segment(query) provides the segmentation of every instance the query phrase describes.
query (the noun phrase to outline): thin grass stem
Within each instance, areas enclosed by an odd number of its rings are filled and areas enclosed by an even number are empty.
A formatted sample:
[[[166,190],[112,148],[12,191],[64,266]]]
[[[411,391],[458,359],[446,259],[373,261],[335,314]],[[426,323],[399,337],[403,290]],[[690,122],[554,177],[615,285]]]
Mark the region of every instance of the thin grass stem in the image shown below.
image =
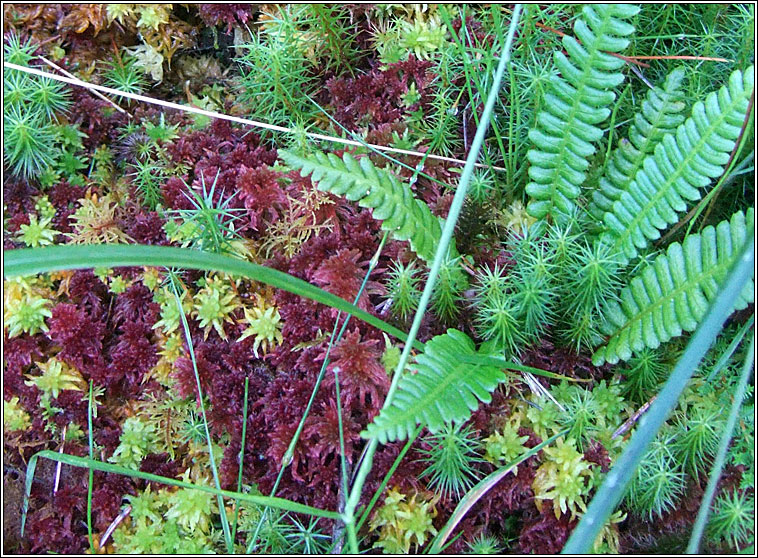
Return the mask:
[[[510,23],[507,40],[498,67],[479,125],[444,226],[436,253],[403,351],[393,376],[392,382],[382,408],[387,408],[391,404],[400,379],[410,356],[410,352],[430,300],[439,271],[443,261],[447,256],[448,247],[452,238],[457,220],[462,208],[477,158],[487,130],[490,116],[493,111],[502,78],[509,61],[512,42],[521,11],[521,5],[517,5]],[[374,437],[368,444],[364,459],[357,474],[343,515],[347,526],[351,552],[358,553],[355,525],[355,511],[359,502],[363,486],[373,464],[373,457],[379,442]]]
[[[270,494],[271,498],[275,495],[286,468],[291,463],[295,449],[316,396],[324,377],[330,360],[330,354],[334,345],[340,341],[352,316],[349,312],[337,334],[337,329],[340,322],[341,312],[339,310],[320,371],[305,410],[296,430],[282,459],[280,469]],[[390,233],[386,231],[370,263],[354,301],[357,304],[365,288],[371,273],[376,267],[381,253]],[[267,516],[268,507],[263,512],[252,537],[246,549],[247,555],[251,552],[257,540],[261,528]]]
[[[718,482],[724,466],[730,441],[739,416],[740,408],[744,400],[754,361],[755,337],[753,334],[748,352],[745,359],[739,382],[734,393],[729,415],[721,437],[720,442],[706,488],[686,551],[689,554],[698,554],[699,546],[706,526],[711,504],[716,492]]]
[[[31,491],[38,460],[42,458],[81,468],[91,468],[98,471],[126,476],[177,487],[191,489],[231,499],[239,499],[257,505],[273,507],[294,513],[300,513],[322,518],[334,520],[340,519],[340,513],[321,509],[280,498],[233,492],[201,484],[197,484],[132,469],[100,461],[68,454],[61,454],[52,450],[42,450],[31,457],[27,465],[26,474],[24,500],[22,504],[22,511],[20,536],[23,538]]]
[[[706,378],[706,383],[709,384],[714,380],[716,376],[723,368],[734,353],[749,329],[753,326],[755,316],[751,315],[748,321],[742,326],[728,346],[721,355],[719,359],[711,371]]]
[[[91,553],[95,555],[96,551],[92,527],[92,500],[94,477],[94,470],[90,467],[88,473],[87,511],[87,527]],[[93,409],[93,382],[90,378],[89,385],[88,408],[88,440],[89,458],[94,460],[93,429],[92,419]]]
[[[249,376],[245,380],[244,394],[243,411],[243,420],[241,442],[241,446],[238,461],[239,459],[239,467],[237,485],[237,492],[242,492],[242,482],[244,459],[244,455],[246,439],[246,434],[248,411]],[[232,541],[236,540],[239,510],[239,500],[235,500],[235,511],[232,532]]]
[[[472,91],[471,85],[472,81],[480,98],[482,95],[482,90],[478,77],[480,72],[473,68],[466,49],[462,42],[454,31],[449,15],[444,6],[441,6],[440,13],[445,24],[454,42],[463,62],[464,71],[466,78],[465,82],[470,102],[477,98]],[[506,152],[494,116],[490,116],[490,125],[492,126],[504,160],[506,159]],[[486,163],[486,167],[496,170],[506,171],[507,168],[497,167],[493,164],[490,156],[488,150],[484,150],[484,155]],[[471,109],[475,124],[479,126],[480,120],[476,108],[472,105]],[[461,30],[465,33],[468,44],[472,43],[466,26],[462,25]],[[466,17],[465,11],[467,6],[463,5],[461,16],[463,22]]]
[[[179,312],[181,318],[195,377],[199,403],[203,419],[204,430],[207,443],[212,473],[216,487],[220,492],[221,488],[213,450],[213,446],[208,424],[205,406],[203,400],[203,396],[195,354],[194,347],[187,319],[182,306],[177,287],[175,273],[169,270],[169,276],[170,284]],[[222,496],[217,495],[221,523],[228,552],[233,553],[234,551],[233,542]]]
[[[347,495],[348,487],[348,474],[345,453],[344,433],[342,415],[342,409],[339,385],[339,372],[338,368],[334,368],[335,384],[335,392],[338,417],[339,440],[340,448],[340,459],[343,494]]]

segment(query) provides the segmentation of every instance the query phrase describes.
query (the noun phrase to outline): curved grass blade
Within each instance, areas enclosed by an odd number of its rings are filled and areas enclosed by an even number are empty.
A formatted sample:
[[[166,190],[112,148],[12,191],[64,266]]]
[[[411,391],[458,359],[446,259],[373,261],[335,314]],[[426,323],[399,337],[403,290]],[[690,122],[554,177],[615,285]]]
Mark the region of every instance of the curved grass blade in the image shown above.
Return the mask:
[[[23,538],[27,513],[28,511],[29,501],[37,463],[37,454],[35,454],[29,461],[26,472],[24,498],[22,503],[22,507],[20,531],[21,538]],[[48,450],[44,450],[53,455],[60,455],[55,452]]]
[[[754,325],[754,315],[751,315],[750,319],[742,326],[728,347],[726,348],[713,368],[706,378],[706,383],[711,383],[717,375],[723,368],[737,349],[747,331]]]
[[[445,542],[455,528],[471,508],[494,486],[503,478],[520,464],[560,437],[568,433],[570,429],[566,428],[528,451],[516,460],[498,469],[486,477],[470,490],[461,500],[448,521],[435,538],[428,552],[434,554],[440,553]]]
[[[262,496],[222,490],[209,486],[196,484],[135,470],[96,460],[57,452],[50,450],[43,450],[33,455],[30,459],[27,467],[24,498],[22,507],[21,530],[22,538],[24,531],[26,518],[35,469],[39,458],[44,458],[63,463],[74,467],[89,468],[99,471],[143,479],[148,481],[197,490],[226,498],[241,500],[262,506],[268,506],[296,513],[301,513],[333,520],[342,518],[339,513],[309,506],[281,498]]]
[[[253,263],[225,256],[183,248],[141,245],[89,245],[73,246],[65,245],[4,251],[4,277],[33,274],[59,270],[101,267],[139,266],[174,267],[222,272],[246,277],[304,297],[348,313],[385,332],[403,341],[407,340],[407,334],[339,297],[283,272]],[[414,341],[414,347],[421,350],[424,345]]]
[[[697,518],[686,550],[687,554],[697,554],[702,536],[706,525],[710,508],[725,461],[727,452],[743,401],[745,397],[747,385],[753,365],[754,359],[755,337],[753,336],[744,364],[740,379],[735,391],[731,409],[720,442],[706,489],[702,499]]]
[[[704,320],[692,336],[683,355],[679,360],[674,370],[645,415],[640,421],[638,428],[591,501],[586,512],[572,533],[562,551],[565,554],[581,554],[589,552],[593,543],[609,516],[614,511],[646,450],[673,409],[698,364],[717,336],[746,283],[753,276],[755,240],[751,237],[745,244],[738,259],[732,267],[718,295],[711,305]]]

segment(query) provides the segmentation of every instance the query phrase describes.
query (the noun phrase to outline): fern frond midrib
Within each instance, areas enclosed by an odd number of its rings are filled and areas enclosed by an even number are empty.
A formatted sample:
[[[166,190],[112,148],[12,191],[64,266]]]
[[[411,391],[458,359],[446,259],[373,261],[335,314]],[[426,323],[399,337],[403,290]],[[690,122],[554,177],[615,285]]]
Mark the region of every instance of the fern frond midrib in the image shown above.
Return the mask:
[[[451,384],[460,382],[460,375],[452,374],[448,374],[435,384],[431,391],[425,393],[423,398],[414,400],[416,404],[405,409],[399,416],[402,417],[402,421],[398,420],[397,416],[393,416],[394,423],[404,424],[408,421],[412,421],[416,422],[417,417],[417,407],[420,406],[426,407],[426,405],[419,405],[420,401],[428,400],[437,401],[440,394],[444,394],[447,386]],[[474,365],[474,367],[465,371],[464,374],[469,374],[478,369],[478,365]]]
[[[689,278],[680,286],[666,293],[652,304],[646,306],[641,312],[637,313],[609,337],[619,337],[623,331],[629,328],[634,323],[641,321],[660,307],[684,292],[688,292],[694,288],[699,288],[701,284],[719,273],[726,273],[732,262],[729,255],[720,264],[718,263],[707,271],[696,275],[693,279]]]
[[[577,94],[574,96],[571,108],[566,122],[569,123],[574,121],[584,98],[584,92],[588,85],[588,79],[594,67],[594,62],[602,52],[596,48],[592,48],[589,54],[589,58],[583,70],[580,86],[577,90]],[[562,138],[559,150],[560,158],[553,171],[551,183],[551,208],[556,208],[556,197],[559,192],[560,169],[568,165],[566,161],[567,153],[567,146],[571,143],[571,138],[570,129],[567,129]],[[596,37],[605,33],[608,26],[608,22],[612,19],[612,15],[606,14],[601,28],[603,32],[597,32]],[[551,210],[548,214],[552,214]]]
[[[668,176],[663,186],[657,189],[655,193],[643,207],[626,226],[622,234],[616,237],[612,251],[624,253],[623,247],[627,239],[638,230],[639,223],[648,215],[650,210],[658,205],[659,200],[666,196],[672,184],[683,175],[685,170],[690,168],[690,163],[699,152],[701,147],[707,143],[707,139],[724,123],[727,117],[742,99],[742,95],[732,98],[732,102],[727,109],[721,110],[718,116],[708,128],[705,133],[701,133],[697,144],[689,151],[678,165],[674,173]],[[676,139],[679,128],[685,126],[686,122],[678,127],[676,131],[670,134],[679,145]]]
[[[661,124],[666,118],[672,115],[663,109],[656,113],[656,117],[654,121],[648,121],[653,132],[648,135],[643,135],[645,140],[639,149],[630,142],[631,146],[642,155],[635,161],[631,170],[627,175],[632,177],[636,176],[637,172],[642,168],[646,156],[653,152],[648,150],[650,145],[657,145],[658,141],[653,135],[662,128]],[[666,98],[665,102],[667,107],[670,103],[670,100]]]

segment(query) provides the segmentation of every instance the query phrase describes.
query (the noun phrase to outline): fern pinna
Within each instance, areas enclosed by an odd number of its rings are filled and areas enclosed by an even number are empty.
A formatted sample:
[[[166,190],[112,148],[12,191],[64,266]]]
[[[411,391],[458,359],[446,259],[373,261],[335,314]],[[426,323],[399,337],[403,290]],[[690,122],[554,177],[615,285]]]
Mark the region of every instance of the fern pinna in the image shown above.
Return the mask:
[[[415,357],[415,364],[409,366],[416,373],[406,373],[399,382],[397,391],[391,405],[380,413],[360,436],[368,439],[376,438],[382,443],[405,439],[412,434],[418,424],[423,424],[433,433],[440,431],[446,423],[466,421],[481,401],[488,403],[491,399],[491,394],[499,384],[508,378],[499,366],[470,364],[461,357],[481,355],[491,356],[484,346],[477,351],[472,340],[466,334],[454,329],[449,329],[446,334],[437,336],[426,343],[424,352]]]
[[[414,252],[427,263],[431,263],[441,236],[441,227],[440,220],[432,214],[426,204],[415,198],[409,186],[399,181],[394,175],[375,167],[368,157],[364,157],[358,160],[348,153],[343,154],[342,160],[332,153],[315,152],[308,157],[300,156],[288,151],[280,150],[278,155],[292,168],[301,169],[301,176],[312,174],[311,178],[319,190],[346,197],[349,201],[358,201],[359,206],[372,209],[374,218],[382,221],[382,229],[389,231],[397,240],[408,240]],[[455,248],[451,247],[452,257],[456,255]]]
[[[623,60],[605,52],[616,53],[625,49],[629,41],[624,38],[632,33],[634,28],[623,20],[634,16],[640,8],[633,5],[588,5],[583,8],[582,15],[574,24],[574,31],[578,39],[567,35],[563,39],[563,46],[571,57],[571,61],[560,51],[554,52],[554,62],[561,75],[551,78],[549,91],[544,98],[545,110],[540,111],[537,117],[537,127],[530,131],[529,137],[536,147],[528,152],[530,182],[525,189],[531,198],[527,209],[529,214],[539,219],[550,217],[560,224],[565,224],[575,209],[575,199],[580,195],[580,187],[585,179],[590,157],[596,152],[594,144],[602,138],[603,132],[599,126],[610,114],[609,105],[616,99],[612,90],[625,79],[619,70],[624,64]]]
[[[698,201],[701,196],[699,189],[709,185],[712,179],[721,176],[744,126],[747,113],[751,110],[754,85],[753,67],[732,73],[728,84],[708,95],[705,101],[694,104],[691,116],[671,134],[667,134],[644,161],[642,167],[613,204],[612,209],[604,214],[604,220],[609,230],[600,237],[624,257],[631,260],[653,240],[660,238],[660,231],[677,222],[681,213],[688,209],[687,201]]]
[[[701,233],[687,236],[682,244],[673,243],[648,266],[631,280],[628,286],[621,290],[618,302],[612,301],[606,304],[604,312],[605,322],[600,329],[609,337],[607,343],[593,354],[593,364],[613,363],[631,358],[633,352],[638,352],[647,347],[653,349],[671,338],[695,329],[718,294],[720,285],[738,257],[746,240],[754,233],[754,210],[749,208],[746,215],[741,212],[734,214],[730,221],[723,221],[715,228],[709,225]],[[753,299],[753,281],[749,281],[740,296],[734,310],[745,308]]]
[[[642,103],[641,109],[634,117],[634,121],[628,132],[628,139],[622,140],[617,148],[611,154],[604,173],[600,180],[598,189],[593,191],[593,198],[587,210],[597,219],[601,219],[604,213],[612,210],[613,203],[619,199],[642,166],[645,157],[653,152],[655,147],[667,133],[673,133],[684,120],[684,115],[680,114],[686,106],[681,100],[682,96],[681,84],[684,77],[684,70],[678,67],[668,75],[662,88],[656,87],[648,90],[646,98]]]

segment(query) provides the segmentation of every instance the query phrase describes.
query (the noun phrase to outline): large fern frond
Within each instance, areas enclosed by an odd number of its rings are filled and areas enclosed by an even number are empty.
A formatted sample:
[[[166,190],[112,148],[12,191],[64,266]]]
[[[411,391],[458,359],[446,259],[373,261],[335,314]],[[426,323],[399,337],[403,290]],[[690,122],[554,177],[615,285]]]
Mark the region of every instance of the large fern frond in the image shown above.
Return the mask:
[[[367,156],[357,160],[347,152],[341,159],[331,153],[315,152],[307,158],[284,150],[279,150],[279,154],[286,164],[293,168],[301,169],[301,176],[312,174],[311,178],[319,190],[329,192],[357,202],[362,207],[371,208],[375,219],[382,220],[382,229],[389,231],[395,239],[409,241],[414,252],[428,264],[432,261],[441,236],[441,220],[433,215],[425,203],[415,198],[409,186],[397,179],[394,175],[375,167]],[[451,257],[458,255],[453,246],[451,250]]]
[[[681,335],[683,331],[694,331],[718,293],[720,285],[738,256],[746,239],[753,235],[754,223],[754,210],[749,208],[746,215],[741,212],[734,214],[731,219],[720,222],[716,228],[708,226],[699,234],[688,235],[682,244],[674,243],[650,265],[632,279],[627,287],[621,290],[618,302],[609,302],[604,309],[605,324],[600,328],[609,338],[606,344],[593,354],[593,363],[599,365],[605,362],[615,363],[629,358],[646,347],[653,349],[673,337]],[[734,310],[745,308],[753,299],[753,280],[741,292]]]
[[[528,172],[532,181],[525,188],[531,199],[527,209],[530,215],[542,220],[550,216],[560,224],[564,224],[575,209],[574,200],[580,195],[580,186],[585,180],[590,158],[596,150],[594,144],[602,138],[603,132],[599,126],[610,114],[609,105],[616,99],[612,90],[625,79],[619,70],[625,62],[605,52],[619,52],[626,48],[629,41],[624,38],[633,32],[633,27],[622,19],[633,17],[639,10],[637,6],[620,4],[616,5],[588,5],[583,8],[582,17],[576,20],[573,28],[578,39],[567,35],[563,39],[563,46],[570,56],[571,61],[560,51],[554,52],[554,63],[562,75],[551,77],[549,90],[544,99],[545,110],[538,112],[537,127],[530,131],[529,137],[536,147],[527,153],[531,165]]]
[[[701,196],[699,189],[709,185],[712,179],[721,176],[743,127],[754,87],[753,66],[743,72],[738,70],[732,73],[728,84],[708,95],[705,101],[696,103],[689,118],[672,134],[667,134],[655,148],[654,153],[646,157],[634,180],[614,203],[611,211],[605,213],[604,220],[609,229],[601,238],[627,259],[632,259],[653,240],[660,238],[660,231],[677,222],[680,214],[688,208],[687,201],[698,201]]]
[[[415,358],[415,363],[409,367],[416,373],[406,373],[400,381],[391,405],[380,413],[361,435],[366,439],[376,438],[382,443],[403,439],[409,436],[419,424],[425,425],[433,433],[439,431],[445,423],[465,421],[478,406],[480,401],[487,403],[491,400],[491,394],[499,384],[508,378],[501,369],[495,366],[470,364],[463,361],[462,356],[473,356],[477,354],[473,341],[459,330],[449,329],[446,334],[438,336],[427,342],[424,351]]]
[[[680,114],[685,109],[685,103],[681,102],[682,94],[681,86],[685,71],[678,67],[668,75],[662,88],[656,87],[648,90],[646,98],[642,103],[641,110],[635,115],[633,123],[628,132],[628,139],[623,139],[611,155],[605,171],[598,184],[598,189],[593,192],[593,199],[588,208],[589,212],[599,220],[604,213],[612,210],[613,203],[621,196],[642,166],[645,156],[653,152],[655,147],[667,133],[673,133],[684,120],[684,115]]]

